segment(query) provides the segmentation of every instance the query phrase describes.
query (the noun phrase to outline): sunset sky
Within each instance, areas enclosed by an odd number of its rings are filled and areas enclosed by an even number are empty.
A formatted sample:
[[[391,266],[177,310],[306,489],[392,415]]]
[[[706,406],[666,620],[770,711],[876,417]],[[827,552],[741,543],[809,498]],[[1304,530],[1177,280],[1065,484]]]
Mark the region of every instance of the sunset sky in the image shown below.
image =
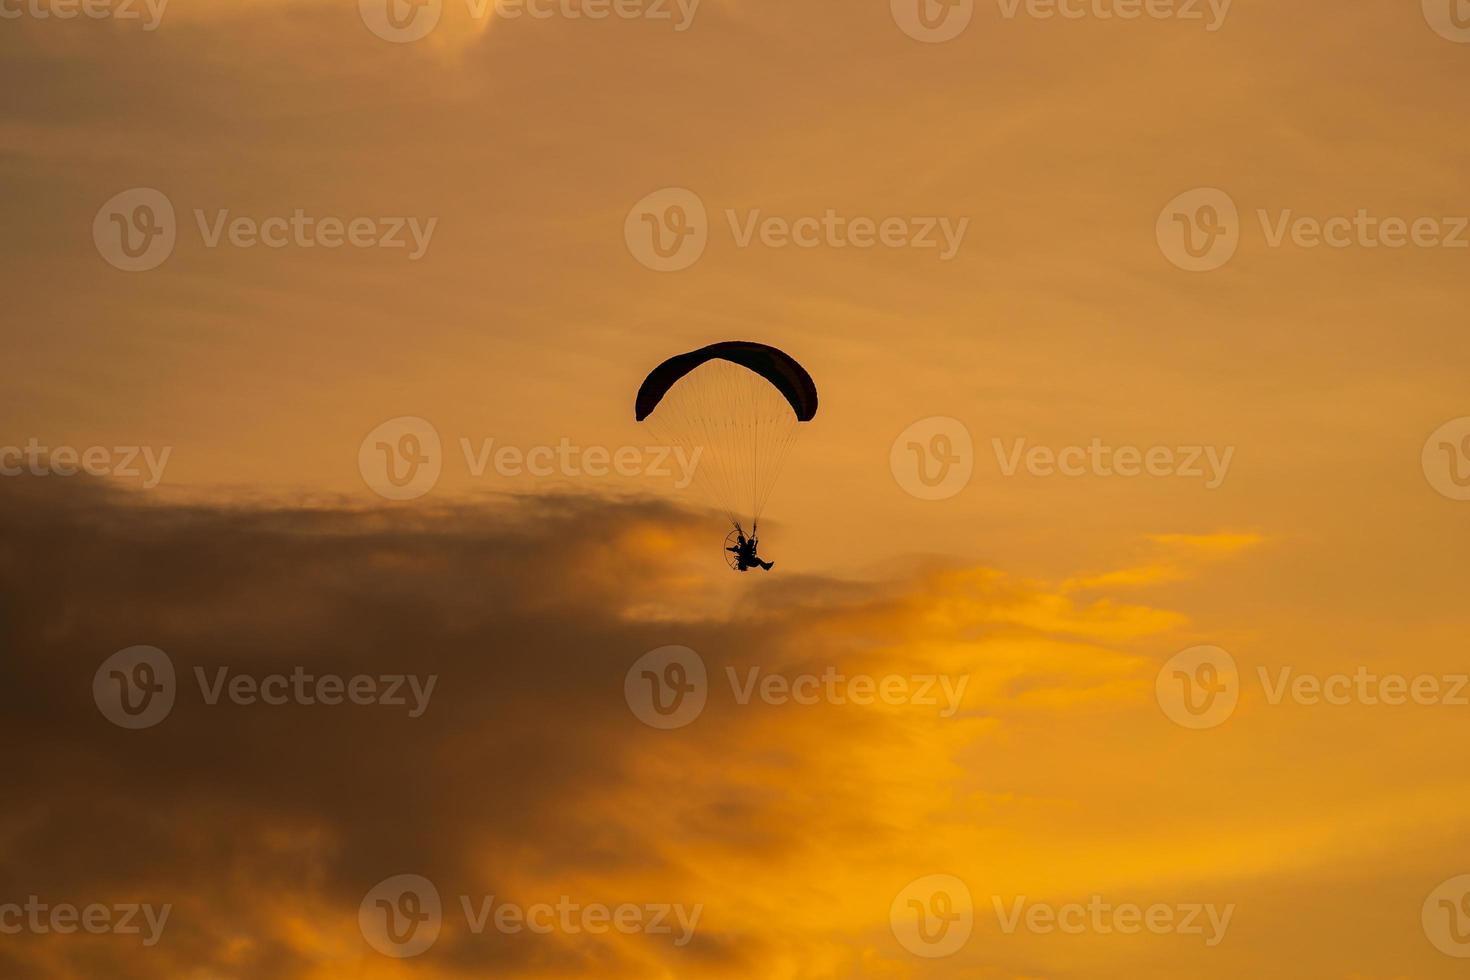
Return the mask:
[[[1408,1],[852,0],[422,0],[94,0],[90,17],[57,0],[0,0],[7,382],[0,390],[0,729],[11,752],[0,831],[0,976],[51,978],[985,978],[1423,978],[1463,976],[1469,946],[1470,806],[1460,749],[1470,731],[1464,546],[1470,513],[1468,290],[1470,2]],[[485,447],[649,447],[632,405],[642,378],[667,356],[732,338],[778,345],[810,370],[821,395],[760,522],[771,573],[730,574],[719,553],[727,527],[697,486],[666,476],[474,472]],[[421,716],[384,704],[210,704],[195,677],[228,674],[437,677]],[[461,900],[700,907],[692,934],[475,931],[460,904]],[[1087,906],[1231,909],[1219,936],[1172,931],[1006,929],[1012,908]],[[739,699],[750,670],[763,677],[936,678],[937,704]],[[172,712],[135,730],[108,716],[106,660],[138,645],[159,649],[178,676]],[[373,944],[374,888],[404,874],[434,882],[444,905],[437,942],[411,958]],[[169,904],[159,939],[8,929],[5,906]],[[707,672],[698,717],[661,730],[638,702],[643,656],[686,647]],[[372,447],[406,420],[439,440],[426,484],[387,493]],[[1437,695],[1397,706],[1355,679],[1335,705],[1281,684],[1346,677],[1432,679]],[[945,956],[912,927],[941,877],[973,927]],[[704,246],[668,259],[639,234],[644,214]],[[1192,683],[1221,683],[1223,714],[1200,716],[1170,693]],[[942,445],[959,474],[937,490],[923,480]],[[325,244],[323,222],[357,227],[362,244]],[[103,475],[64,473],[92,448]]]

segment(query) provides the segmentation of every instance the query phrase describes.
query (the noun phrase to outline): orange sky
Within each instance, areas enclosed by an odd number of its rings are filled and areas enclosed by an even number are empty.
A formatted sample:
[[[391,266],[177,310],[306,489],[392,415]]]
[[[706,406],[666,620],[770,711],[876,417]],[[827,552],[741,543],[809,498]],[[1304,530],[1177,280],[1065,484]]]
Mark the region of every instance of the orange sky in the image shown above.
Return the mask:
[[[1449,0],[1151,5],[1202,16],[1105,17],[1128,0],[965,3],[925,42],[916,4],[663,2],[671,18],[482,15],[448,0],[422,39],[402,40],[375,2],[171,3],[141,17],[55,17],[53,7],[1,2],[9,383],[0,389],[0,447],[146,447],[163,464],[146,477],[0,477],[15,535],[30,522],[51,558],[0,546],[18,676],[77,728],[7,722],[22,744],[44,733],[23,781],[34,809],[0,824],[8,859],[67,846],[44,826],[74,799],[58,773],[88,754],[130,766],[141,744],[163,753],[166,803],[141,845],[179,909],[152,959],[119,942],[0,936],[0,961],[28,976],[1353,977],[1454,976],[1461,960],[1442,952],[1420,909],[1439,884],[1466,872],[1470,796],[1454,763],[1467,707],[1270,700],[1278,674],[1464,674],[1470,136],[1457,95],[1470,77],[1470,25]],[[448,717],[370,739],[402,739],[430,779],[476,782],[457,759],[489,771],[461,813],[454,792],[423,790],[442,842],[395,810],[400,848],[352,831],[354,800],[383,804],[350,741],[315,740],[334,717],[301,716],[301,755],[284,776],[250,764],[252,739],[299,753],[269,714],[186,713],[175,727],[249,768],[240,782],[202,776],[188,746],[112,728],[87,701],[86,683],[111,653],[141,643],[167,650],[185,674],[195,663],[352,661],[351,628],[377,605],[384,650],[416,650],[424,616]],[[728,338],[776,343],[814,375],[823,409],[802,435],[764,519],[765,579],[730,576],[719,561],[720,521],[666,479],[473,475],[460,446],[646,446],[631,418],[645,372],[671,354]],[[357,898],[377,881],[415,867],[442,890],[704,903],[692,953],[647,938],[465,937],[403,963],[372,953],[357,930]],[[991,900],[1235,904],[1218,947],[1189,936],[1005,933]],[[723,671],[968,677],[951,718],[913,706],[738,704]],[[628,668],[662,646],[699,651],[711,671],[710,706],[697,723],[657,733],[636,721],[618,690]],[[974,936],[947,958],[904,949],[889,906],[909,882],[935,873],[967,884]],[[1179,652],[1218,646],[1235,658],[1240,704],[1203,731],[1172,724],[1155,682]],[[425,419],[442,440],[435,483],[415,500],[385,500],[359,465],[369,433],[401,417]],[[755,213],[932,224],[938,248],[742,241]],[[228,220],[401,223],[405,248],[231,245]],[[39,891],[80,902],[132,889],[102,853],[86,869],[29,859],[0,888],[0,905]],[[1027,450],[1166,449],[1202,475],[1065,475],[1023,461]],[[702,209],[697,258],[658,272],[635,232],[640,201]],[[142,200],[171,206],[173,246],[155,268],[122,271],[114,215]],[[907,443],[967,432],[969,480],[922,500]],[[148,826],[149,798],[110,783],[100,790],[125,830]],[[281,803],[314,767],[343,769],[332,794]],[[1224,250],[1191,259],[1210,214],[1225,220]],[[569,694],[537,679],[537,662],[569,670]]]

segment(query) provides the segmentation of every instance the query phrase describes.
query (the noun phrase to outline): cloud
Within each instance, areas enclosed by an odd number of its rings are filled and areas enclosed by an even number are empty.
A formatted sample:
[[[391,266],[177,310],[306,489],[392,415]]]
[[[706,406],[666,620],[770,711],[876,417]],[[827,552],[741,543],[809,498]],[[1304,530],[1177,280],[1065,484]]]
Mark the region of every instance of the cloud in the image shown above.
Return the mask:
[[[1077,605],[1060,590],[984,568],[932,568],[901,580],[860,583],[805,576],[734,577],[709,555],[702,519],[660,503],[586,496],[502,498],[480,505],[375,509],[164,504],[77,479],[0,480],[0,612],[7,652],[0,692],[0,735],[13,747],[8,811],[0,820],[0,900],[172,904],[164,939],[148,949],[129,936],[16,936],[0,945],[3,972],[36,977],[385,977],[942,976],[898,947],[888,929],[888,903],[911,879],[942,869],[987,890],[1066,895],[1110,887],[1163,893],[1220,872],[1215,854],[1190,850],[1199,828],[1167,819],[1168,806],[1209,799],[1208,780],[1159,784],[1177,736],[1151,702],[1153,665],[1182,613],[1103,599]],[[667,935],[474,933],[458,905],[500,902],[678,903],[703,910],[691,942],[677,947]],[[244,675],[436,676],[436,689],[420,718],[392,705],[207,703],[194,678]],[[357,905],[379,881],[405,872],[427,876],[445,898],[446,928],[434,948],[410,965],[374,953],[358,931]],[[623,696],[624,675],[642,653],[673,643],[697,650],[710,674],[708,706],[691,726],[662,732],[638,722]],[[93,672],[114,652],[139,643],[165,650],[181,678],[175,709],[155,727],[130,732],[109,723],[92,699]],[[857,676],[965,679],[963,698],[948,715],[941,704],[853,702]],[[746,678],[834,676],[841,703],[736,697]],[[983,977],[1027,975],[1024,940],[998,954],[977,942],[958,960]],[[1227,811],[1244,842],[1278,840],[1273,827]],[[1297,841],[1321,818],[1309,809],[1282,826]],[[1391,813],[1364,824],[1377,836],[1392,830]],[[1127,948],[1103,950],[1126,973]]]
[[[1209,534],[1154,534],[1147,537],[1154,546],[1151,560],[1135,565],[1069,580],[1063,586],[1063,591],[1078,591],[1155,585],[1192,579],[1198,576],[1201,567],[1208,562],[1223,560],[1244,553],[1265,543],[1266,537],[1258,533],[1217,532]]]

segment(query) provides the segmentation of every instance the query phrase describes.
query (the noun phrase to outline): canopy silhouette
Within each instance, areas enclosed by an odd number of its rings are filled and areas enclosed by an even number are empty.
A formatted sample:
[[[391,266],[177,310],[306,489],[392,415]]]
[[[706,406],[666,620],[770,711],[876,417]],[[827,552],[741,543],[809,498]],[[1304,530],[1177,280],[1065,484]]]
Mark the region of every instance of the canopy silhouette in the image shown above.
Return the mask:
[[[700,366],[714,359],[721,359],[744,367],[770,382],[790,404],[799,422],[809,422],[815,417],[818,406],[817,390],[809,373],[791,356],[773,346],[747,341],[726,341],[669,358],[648,375],[639,390],[636,403],[636,420],[645,421],[676,383]]]
[[[727,341],[671,357],[654,369],[644,380],[636,396],[636,420],[649,423],[665,441],[696,458],[695,479],[708,498],[728,515],[734,527],[755,527],[801,425],[814,419],[818,408],[818,393],[810,373],[788,353],[769,345],[747,341]]]

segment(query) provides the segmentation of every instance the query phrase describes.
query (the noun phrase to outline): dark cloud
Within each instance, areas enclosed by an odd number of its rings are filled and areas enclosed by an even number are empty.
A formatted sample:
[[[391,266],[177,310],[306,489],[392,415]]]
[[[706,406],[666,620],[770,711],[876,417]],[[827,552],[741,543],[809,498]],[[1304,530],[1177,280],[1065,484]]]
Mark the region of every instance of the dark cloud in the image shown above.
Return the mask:
[[[81,480],[25,479],[0,482],[0,577],[5,649],[0,721],[9,753],[10,812],[1,824],[0,900],[171,902],[176,906],[163,943],[144,954],[122,937],[17,937],[0,946],[0,961],[29,976],[176,976],[193,967],[213,976],[306,976],[319,961],[282,939],[280,921],[335,908],[349,920],[365,892],[384,877],[412,870],[441,883],[447,894],[503,894],[502,869],[517,876],[658,869],[663,860],[630,812],[609,819],[607,806],[660,735],[636,722],[622,698],[623,674],[642,652],[672,642],[690,644],[718,663],[728,629],[720,620],[647,622],[625,611],[671,583],[673,550],[638,543],[641,535],[691,537],[694,520],[658,504],[590,498],[519,499],[490,505],[386,510],[226,507],[157,504]],[[422,718],[394,706],[207,705],[192,674],[223,667],[239,674],[434,675],[439,683]],[[146,730],[124,731],[105,718],[92,699],[93,673],[113,652],[141,643],[165,650],[179,674],[179,700],[166,720]],[[473,970],[491,961],[568,957],[566,969],[618,975],[631,969],[613,946],[497,941],[488,935],[436,949],[436,962]],[[684,954],[721,962],[735,953],[704,939]],[[740,824],[748,814],[715,806],[710,824]],[[748,624],[747,639],[778,631],[771,620]],[[314,922],[325,933],[342,923]]]

